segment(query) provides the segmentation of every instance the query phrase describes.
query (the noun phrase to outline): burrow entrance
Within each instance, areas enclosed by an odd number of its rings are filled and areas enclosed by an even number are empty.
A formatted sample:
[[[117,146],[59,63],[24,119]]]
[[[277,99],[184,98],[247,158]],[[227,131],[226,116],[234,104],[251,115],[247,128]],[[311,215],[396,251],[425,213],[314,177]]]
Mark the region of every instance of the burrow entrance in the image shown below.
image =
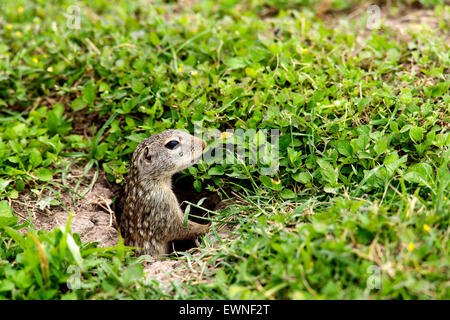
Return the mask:
[[[206,198],[199,206],[211,211],[215,211],[223,207],[223,203],[217,193],[204,189],[200,192],[196,191],[193,186],[194,178],[187,176],[182,177],[175,175],[173,178],[173,190],[180,204],[182,211],[184,212],[189,202],[196,205],[201,199]],[[189,213],[190,215],[189,219],[200,224],[206,224],[210,221],[197,217],[208,217],[208,211],[192,206],[191,205]],[[171,252],[176,251],[185,251],[197,246],[195,240],[182,240],[178,241],[173,241],[171,248]]]

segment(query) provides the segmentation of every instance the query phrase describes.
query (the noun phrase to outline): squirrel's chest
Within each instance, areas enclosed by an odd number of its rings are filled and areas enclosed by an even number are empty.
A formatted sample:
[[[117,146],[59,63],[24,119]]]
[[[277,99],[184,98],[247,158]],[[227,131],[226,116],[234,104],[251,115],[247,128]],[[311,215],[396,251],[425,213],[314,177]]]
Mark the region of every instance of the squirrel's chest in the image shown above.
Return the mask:
[[[141,230],[145,233],[161,233],[170,228],[171,223],[178,219],[177,215],[179,215],[179,205],[175,196],[171,190],[165,190],[165,188],[155,189],[150,191],[138,187],[127,190],[127,202],[126,209],[128,217],[136,229]]]

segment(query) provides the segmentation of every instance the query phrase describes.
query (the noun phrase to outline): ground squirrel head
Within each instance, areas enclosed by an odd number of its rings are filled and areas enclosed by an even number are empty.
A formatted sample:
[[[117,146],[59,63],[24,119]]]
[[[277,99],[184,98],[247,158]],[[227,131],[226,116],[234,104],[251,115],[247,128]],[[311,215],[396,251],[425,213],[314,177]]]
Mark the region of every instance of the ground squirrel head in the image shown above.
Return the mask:
[[[140,143],[133,154],[131,171],[142,179],[156,180],[169,178],[174,174],[193,165],[201,156],[206,144],[202,139],[195,137],[184,131],[170,129],[158,134],[151,136]]]

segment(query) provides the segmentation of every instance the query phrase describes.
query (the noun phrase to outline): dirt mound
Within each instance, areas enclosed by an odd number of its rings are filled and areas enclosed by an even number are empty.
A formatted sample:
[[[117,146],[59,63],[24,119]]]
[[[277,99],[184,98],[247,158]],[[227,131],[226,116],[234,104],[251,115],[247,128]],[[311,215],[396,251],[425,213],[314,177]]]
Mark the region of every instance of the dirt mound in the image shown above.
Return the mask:
[[[101,247],[116,246],[118,239],[118,232],[114,225],[114,212],[110,209],[116,195],[113,187],[103,175],[92,169],[83,177],[83,172],[81,168],[74,168],[69,172],[65,178],[67,188],[64,188],[62,182],[59,188],[55,186],[54,191],[47,189],[42,189],[39,194],[32,192],[25,194],[18,199],[12,201],[12,206],[15,213],[23,220],[31,222],[36,230],[51,230],[60,226],[66,226],[70,214],[72,211],[71,229],[73,233],[79,233],[82,241],[97,241]],[[74,191],[77,183],[79,179],[83,179],[78,189],[85,190],[89,190],[84,197],[80,198],[75,195],[75,200],[73,194],[70,190]]]

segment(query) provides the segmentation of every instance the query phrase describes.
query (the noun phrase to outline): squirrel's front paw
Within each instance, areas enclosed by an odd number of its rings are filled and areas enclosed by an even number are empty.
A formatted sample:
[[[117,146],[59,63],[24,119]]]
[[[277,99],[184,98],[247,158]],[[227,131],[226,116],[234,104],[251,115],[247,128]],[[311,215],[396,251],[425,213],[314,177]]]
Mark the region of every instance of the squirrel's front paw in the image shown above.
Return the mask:
[[[199,233],[199,235],[203,235],[207,233],[209,230],[212,224],[212,222],[209,222],[209,223],[205,225],[201,225],[202,227]]]

